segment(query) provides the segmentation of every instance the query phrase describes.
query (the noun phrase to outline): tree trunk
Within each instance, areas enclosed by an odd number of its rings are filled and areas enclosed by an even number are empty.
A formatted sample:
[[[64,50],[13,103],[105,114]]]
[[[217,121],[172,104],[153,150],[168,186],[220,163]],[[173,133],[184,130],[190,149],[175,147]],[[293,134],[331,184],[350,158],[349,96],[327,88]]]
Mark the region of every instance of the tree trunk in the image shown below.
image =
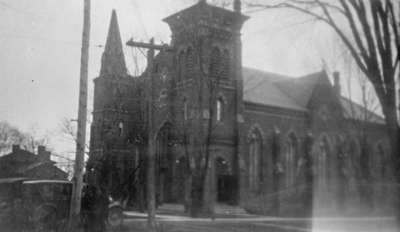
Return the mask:
[[[193,217],[197,217],[202,216],[203,212],[203,206],[204,186],[204,179],[202,174],[201,173],[197,173],[192,176],[192,183],[191,200],[190,215]]]
[[[192,176],[191,174],[187,172],[187,175],[185,177],[185,183],[184,203],[184,209],[185,213],[192,213],[190,212],[191,206],[191,196],[192,180]]]
[[[391,155],[389,160],[391,165],[390,170],[390,172],[393,176],[393,180],[396,184],[400,183],[400,128],[397,121],[397,111],[396,107],[386,105],[383,105],[383,111],[385,116],[387,132],[389,137],[390,147],[390,155]],[[396,216],[398,221],[400,221],[400,194],[398,194],[399,190],[400,189],[396,188],[396,193],[397,199],[393,199],[396,201]]]

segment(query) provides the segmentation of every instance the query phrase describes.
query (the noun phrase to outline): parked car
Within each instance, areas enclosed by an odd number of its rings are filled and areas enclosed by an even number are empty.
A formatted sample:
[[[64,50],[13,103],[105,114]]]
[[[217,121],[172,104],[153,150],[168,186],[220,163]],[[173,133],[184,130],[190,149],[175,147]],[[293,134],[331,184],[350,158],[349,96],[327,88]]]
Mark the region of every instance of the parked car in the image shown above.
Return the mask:
[[[26,178],[8,178],[6,179],[0,179],[0,224],[11,228],[9,231],[27,230],[42,231],[65,231],[69,214],[72,193],[73,183],[69,181],[55,180],[30,180]],[[123,224],[123,210],[120,202],[112,202],[108,205],[107,225],[112,228],[119,227]]]
[[[33,228],[38,231],[61,231],[61,229],[66,228],[68,220],[73,186],[72,182],[59,180],[31,180],[22,182],[22,194],[23,204],[25,208],[24,215],[27,219],[30,228]]]
[[[0,181],[0,227],[5,231],[13,231],[15,230],[14,226],[18,224],[17,220],[19,219],[16,210],[18,204],[21,203],[22,195],[22,185],[23,181],[27,180],[27,178],[2,178]]]

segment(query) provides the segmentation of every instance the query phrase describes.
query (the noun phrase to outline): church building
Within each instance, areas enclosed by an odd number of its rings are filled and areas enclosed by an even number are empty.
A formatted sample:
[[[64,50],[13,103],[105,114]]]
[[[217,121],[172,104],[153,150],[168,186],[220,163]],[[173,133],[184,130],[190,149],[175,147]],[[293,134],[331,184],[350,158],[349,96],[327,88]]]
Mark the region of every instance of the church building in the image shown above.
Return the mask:
[[[211,201],[242,206],[257,213],[257,199],[267,202],[263,207],[263,213],[269,213],[279,207],[282,212],[291,207],[303,190],[307,188],[308,172],[312,175],[312,187],[333,195],[351,195],[352,187],[344,187],[362,181],[381,181],[388,173],[386,168],[389,148],[383,118],[342,96],[339,72],[328,73],[324,70],[304,76],[294,77],[281,75],[242,66],[242,52],[241,27],[250,18],[241,13],[241,1],[235,0],[233,10],[217,7],[202,0],[195,4],[163,19],[171,31],[171,43],[158,47],[154,58],[140,76],[132,76],[128,74],[123,51],[126,41],[121,40],[116,12],[113,10],[99,76],[95,80],[93,118],[91,128],[90,155],[87,168],[115,197],[132,196],[137,199],[141,188],[145,188],[145,171],[149,135],[154,137],[154,145],[156,160],[156,194],[158,203],[184,203],[188,193],[187,184],[188,170],[197,163],[207,162],[207,189],[205,196]],[[148,132],[150,110],[152,117],[152,132]],[[271,201],[271,210],[266,206]],[[103,170],[99,175],[95,170]],[[198,154],[207,154],[203,158]]]

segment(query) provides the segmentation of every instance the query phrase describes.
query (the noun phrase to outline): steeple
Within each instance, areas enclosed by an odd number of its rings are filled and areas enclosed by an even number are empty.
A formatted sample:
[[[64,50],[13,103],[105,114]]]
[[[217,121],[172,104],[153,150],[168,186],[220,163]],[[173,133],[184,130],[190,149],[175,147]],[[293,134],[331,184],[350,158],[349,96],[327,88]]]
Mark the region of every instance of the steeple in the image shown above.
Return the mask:
[[[112,13],[107,39],[104,52],[103,52],[101,64],[100,76],[106,75],[119,76],[125,76],[127,73],[126,63],[125,62],[121,37],[116,14],[115,10],[113,10]]]

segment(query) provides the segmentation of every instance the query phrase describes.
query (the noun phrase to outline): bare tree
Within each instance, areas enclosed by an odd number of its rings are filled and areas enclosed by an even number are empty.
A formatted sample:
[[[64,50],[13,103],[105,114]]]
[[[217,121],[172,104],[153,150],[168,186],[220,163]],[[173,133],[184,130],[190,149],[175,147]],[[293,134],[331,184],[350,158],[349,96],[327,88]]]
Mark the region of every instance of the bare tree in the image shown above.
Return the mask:
[[[42,145],[44,146],[48,144],[48,136],[39,136],[36,130],[33,126],[30,132],[24,132],[5,121],[0,121],[0,155],[10,151],[13,144],[14,145],[20,145],[24,149],[29,151],[34,152],[37,146]]]
[[[263,3],[249,3],[248,6],[257,8],[268,9],[288,9],[296,11],[306,15],[317,21],[323,22],[333,30],[341,40],[351,55],[358,67],[371,83],[376,93],[385,117],[387,131],[389,135],[390,141],[392,158],[394,165],[393,169],[397,171],[396,176],[397,181],[400,181],[400,134],[399,130],[396,85],[399,79],[400,40],[399,23],[399,16],[397,11],[399,8],[399,3],[393,0],[371,0],[367,1],[359,0],[340,0],[336,2],[320,0],[283,0],[271,5]]]
[[[350,100],[346,102],[350,119],[348,125],[352,130],[359,144],[359,154],[348,154],[351,156],[347,158],[351,163],[350,169],[354,170],[353,177],[356,181],[358,194],[363,203],[363,205],[372,207],[372,190],[373,186],[369,184],[371,180],[370,154],[369,149],[368,138],[369,126],[371,122],[376,122],[378,117],[376,113],[378,106],[376,96],[371,86],[361,71],[356,68],[355,73],[355,83],[361,90],[361,103],[358,104],[353,101],[354,95],[351,78],[348,78],[348,95]],[[347,178],[351,178],[348,175]]]
[[[195,72],[200,77],[196,77],[194,81],[195,91],[190,114],[188,109],[184,109],[184,113],[186,118],[183,122],[182,142],[184,149],[185,157],[186,183],[185,204],[186,210],[190,212],[191,216],[196,217],[202,214],[207,216],[214,217],[214,208],[215,202],[213,176],[213,166],[214,158],[212,154],[212,146],[216,130],[219,125],[218,118],[217,105],[218,95],[221,90],[221,79],[223,75],[230,75],[224,72],[223,58],[213,58],[212,51],[210,54],[203,41],[200,39],[193,44],[193,72],[188,74],[184,72],[182,76],[193,76]]]
[[[77,138],[77,130],[76,121],[65,117],[66,118],[62,118],[59,125],[59,129],[60,133],[68,139],[75,143]],[[89,142],[86,142],[85,147],[85,149],[89,150]],[[90,124],[90,120],[87,120],[87,123]],[[89,151],[84,152],[87,154],[88,152]]]

